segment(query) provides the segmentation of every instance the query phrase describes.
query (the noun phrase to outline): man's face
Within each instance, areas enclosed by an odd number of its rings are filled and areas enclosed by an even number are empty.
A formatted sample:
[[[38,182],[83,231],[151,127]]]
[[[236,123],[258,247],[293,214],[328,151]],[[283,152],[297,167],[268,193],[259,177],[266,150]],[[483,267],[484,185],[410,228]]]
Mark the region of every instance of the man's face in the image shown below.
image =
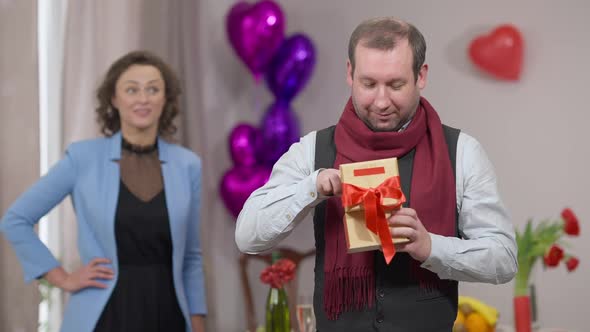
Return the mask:
[[[420,92],[426,85],[427,65],[423,65],[416,80],[413,73],[413,53],[406,39],[401,39],[392,50],[386,51],[364,47],[359,42],[355,51],[355,68],[353,74],[351,63],[347,63],[348,71],[347,80],[352,90],[352,99],[355,110],[360,119],[370,128],[374,131],[395,131],[402,127],[415,113],[419,102]]]

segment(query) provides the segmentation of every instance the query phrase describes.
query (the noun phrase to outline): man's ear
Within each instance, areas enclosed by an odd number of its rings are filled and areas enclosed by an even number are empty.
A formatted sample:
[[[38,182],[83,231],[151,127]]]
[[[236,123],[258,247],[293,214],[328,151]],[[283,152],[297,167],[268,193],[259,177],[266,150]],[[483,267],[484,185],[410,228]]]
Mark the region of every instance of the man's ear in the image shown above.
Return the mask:
[[[353,78],[353,70],[352,65],[350,61],[351,60],[347,60],[347,82],[352,88]]]
[[[418,73],[417,83],[416,81],[417,86],[420,90],[424,89],[427,83],[428,64],[423,64]]]

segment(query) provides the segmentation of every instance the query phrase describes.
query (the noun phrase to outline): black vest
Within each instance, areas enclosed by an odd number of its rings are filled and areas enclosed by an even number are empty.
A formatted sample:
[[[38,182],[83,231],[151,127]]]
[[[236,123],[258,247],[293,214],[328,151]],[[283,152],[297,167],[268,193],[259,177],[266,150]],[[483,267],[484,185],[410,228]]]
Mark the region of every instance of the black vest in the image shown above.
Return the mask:
[[[411,257],[405,253],[397,253],[389,266],[386,262],[381,251],[375,251],[375,302],[372,308],[359,311],[343,312],[337,320],[328,320],[323,308],[324,268],[325,247],[324,242],[325,201],[315,207],[314,228],[316,248],[314,301],[314,309],[318,331],[323,332],[364,332],[371,331],[404,332],[450,332],[457,314],[458,286],[456,281],[443,281],[443,288],[432,290],[426,290],[419,287],[418,282],[409,277]],[[335,125],[317,132],[316,140],[315,169],[324,168],[332,168],[336,157],[336,149],[334,141]],[[407,198],[406,207],[410,204],[410,187],[415,149],[398,159],[402,190]],[[444,132],[454,175],[456,162],[456,146],[460,130],[443,125]],[[458,237],[458,213],[457,211],[455,229]]]

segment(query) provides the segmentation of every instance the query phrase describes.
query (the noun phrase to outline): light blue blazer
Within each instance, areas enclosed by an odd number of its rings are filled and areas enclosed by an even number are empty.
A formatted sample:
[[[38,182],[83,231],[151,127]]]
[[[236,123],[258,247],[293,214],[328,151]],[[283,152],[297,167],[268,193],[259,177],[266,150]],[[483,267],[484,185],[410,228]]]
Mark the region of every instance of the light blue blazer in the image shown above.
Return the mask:
[[[121,134],[117,133],[111,137],[77,142],[69,146],[64,157],[44,176],[13,203],[2,220],[0,229],[11,243],[23,268],[26,282],[34,280],[60,264],[38,237],[33,227],[40,219],[67,196],[71,195],[78,222],[78,246],[82,264],[88,264],[93,258],[104,257],[110,259],[115,275],[113,280],[103,280],[109,287],[105,289],[87,288],[72,294],[65,310],[61,332],[92,332],[116,284],[118,273],[118,265],[114,222],[119,193],[120,169],[117,161],[121,156]],[[162,163],[162,170],[166,200],[169,216],[173,249],[173,278],[179,305],[187,323],[187,331],[190,331],[190,314],[206,314],[204,281],[199,236],[200,211],[201,167],[200,159],[192,152],[175,144],[171,144],[158,138],[159,157]]]

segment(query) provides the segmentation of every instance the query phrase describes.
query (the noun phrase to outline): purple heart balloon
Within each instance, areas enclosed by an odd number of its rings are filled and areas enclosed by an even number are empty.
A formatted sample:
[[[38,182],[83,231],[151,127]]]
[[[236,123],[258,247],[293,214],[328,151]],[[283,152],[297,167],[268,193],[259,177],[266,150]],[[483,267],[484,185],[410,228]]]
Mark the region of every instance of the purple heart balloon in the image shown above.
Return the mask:
[[[262,77],[284,38],[284,16],[281,9],[275,2],[268,0],[264,0],[254,4],[249,4],[245,2],[240,2],[234,5],[229,12],[226,19],[227,29],[227,33],[230,41],[236,53],[248,67],[257,81]]]
[[[277,101],[268,108],[260,126],[262,143],[261,144],[259,160],[268,165],[272,165],[289,149],[290,145],[299,140],[300,134],[298,121],[294,113],[290,109],[288,104],[283,101]]]
[[[289,102],[301,91],[309,79],[314,68],[315,62],[315,49],[313,44],[309,38],[302,34],[296,34],[291,37],[286,39],[282,44],[278,52],[273,59],[266,74],[266,80],[267,84],[277,99],[280,99]]]
[[[252,167],[235,167],[227,171],[222,178],[220,185],[220,194],[226,207],[233,216],[237,218],[245,202],[252,192],[265,184],[270,177],[271,169],[267,167],[257,165]]]
[[[228,141],[230,154],[235,165],[242,166],[252,166],[256,164],[260,141],[260,130],[249,124],[243,123],[237,125],[231,132]]]

